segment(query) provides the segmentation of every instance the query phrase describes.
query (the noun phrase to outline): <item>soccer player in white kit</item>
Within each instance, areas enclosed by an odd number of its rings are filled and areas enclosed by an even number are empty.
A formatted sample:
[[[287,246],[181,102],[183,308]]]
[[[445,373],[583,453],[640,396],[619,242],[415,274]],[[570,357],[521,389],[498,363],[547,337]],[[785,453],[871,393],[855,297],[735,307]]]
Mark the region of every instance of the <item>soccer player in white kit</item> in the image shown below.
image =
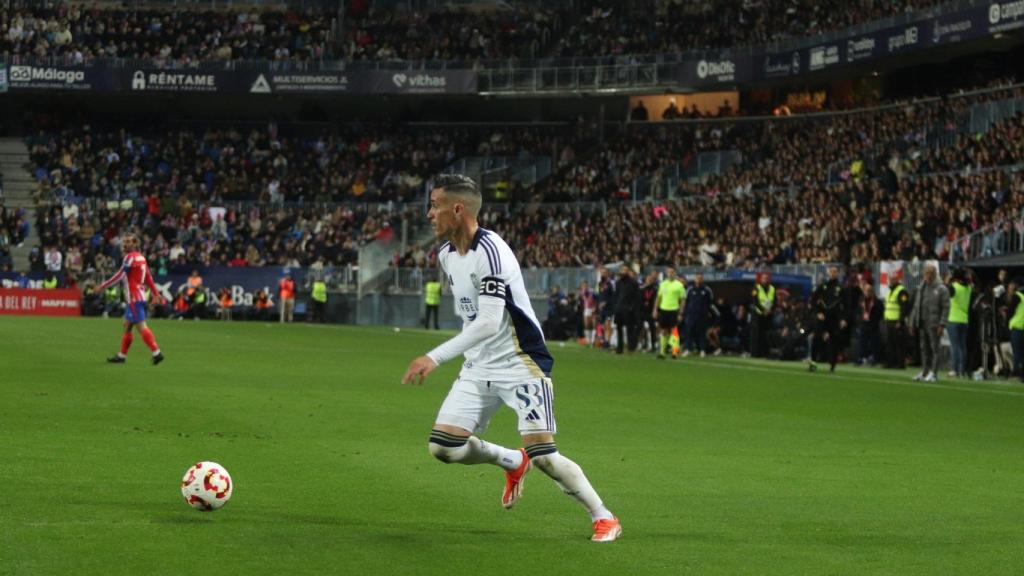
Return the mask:
[[[550,374],[553,362],[529,299],[515,254],[499,236],[478,226],[477,218],[483,200],[474,180],[462,175],[442,175],[435,179],[428,216],[437,238],[446,240],[439,250],[439,261],[453,294],[456,314],[464,321],[461,333],[411,362],[401,382],[419,385],[439,364],[465,355],[464,366],[439,411],[428,443],[429,452],[444,463],[491,464],[502,467],[507,475],[501,503],[511,509],[520,498],[526,473],[535,465],[586,508],[593,524],[593,542],[612,542],[623,532],[617,518],[607,509],[579,466],[558,452],[554,439],[556,430]],[[518,426],[525,448],[515,450],[489,443],[479,438],[502,403],[514,410],[518,417]]]

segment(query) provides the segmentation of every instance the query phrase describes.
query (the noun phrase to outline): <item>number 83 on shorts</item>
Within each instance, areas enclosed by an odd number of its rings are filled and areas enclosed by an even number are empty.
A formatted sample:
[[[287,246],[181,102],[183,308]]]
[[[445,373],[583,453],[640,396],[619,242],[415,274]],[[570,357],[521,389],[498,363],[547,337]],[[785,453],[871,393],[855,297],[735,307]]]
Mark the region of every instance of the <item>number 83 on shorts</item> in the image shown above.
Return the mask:
[[[556,425],[553,406],[554,399],[551,379],[544,377],[525,381],[519,380],[513,382],[487,381],[463,378],[456,380],[441,407],[436,421],[441,424],[457,426],[478,434],[485,431],[493,415],[503,404],[515,411],[518,417],[518,429],[521,434],[531,434],[547,432],[556,433]]]

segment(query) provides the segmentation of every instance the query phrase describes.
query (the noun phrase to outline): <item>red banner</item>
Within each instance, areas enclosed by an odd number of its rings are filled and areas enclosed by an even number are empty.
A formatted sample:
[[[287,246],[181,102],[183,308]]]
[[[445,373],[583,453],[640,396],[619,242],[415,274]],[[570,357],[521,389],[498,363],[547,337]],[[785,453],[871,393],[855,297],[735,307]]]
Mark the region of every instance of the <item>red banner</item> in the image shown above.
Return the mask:
[[[17,315],[75,316],[81,316],[81,299],[80,292],[75,289],[0,289],[0,314]]]

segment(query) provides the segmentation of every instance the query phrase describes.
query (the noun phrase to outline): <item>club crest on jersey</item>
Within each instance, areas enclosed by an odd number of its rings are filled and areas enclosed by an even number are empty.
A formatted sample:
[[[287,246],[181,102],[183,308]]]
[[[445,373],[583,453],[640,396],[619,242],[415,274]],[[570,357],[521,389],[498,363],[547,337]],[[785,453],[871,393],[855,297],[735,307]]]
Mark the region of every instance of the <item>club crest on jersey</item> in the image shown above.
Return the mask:
[[[460,297],[458,304],[459,310],[469,321],[473,321],[477,316],[477,309],[470,298],[466,297]]]
[[[475,285],[478,283],[478,277],[475,273],[471,273],[470,277],[471,279],[472,284]]]

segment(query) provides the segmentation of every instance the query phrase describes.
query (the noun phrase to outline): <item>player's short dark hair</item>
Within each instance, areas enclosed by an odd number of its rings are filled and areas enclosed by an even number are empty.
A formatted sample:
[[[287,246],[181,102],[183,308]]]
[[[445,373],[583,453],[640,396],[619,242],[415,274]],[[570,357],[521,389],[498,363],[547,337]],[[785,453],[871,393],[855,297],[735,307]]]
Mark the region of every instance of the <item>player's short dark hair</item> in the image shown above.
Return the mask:
[[[472,178],[468,176],[460,174],[442,174],[434,177],[433,184],[435,188],[443,188],[446,193],[465,195],[481,196],[479,188]]]

